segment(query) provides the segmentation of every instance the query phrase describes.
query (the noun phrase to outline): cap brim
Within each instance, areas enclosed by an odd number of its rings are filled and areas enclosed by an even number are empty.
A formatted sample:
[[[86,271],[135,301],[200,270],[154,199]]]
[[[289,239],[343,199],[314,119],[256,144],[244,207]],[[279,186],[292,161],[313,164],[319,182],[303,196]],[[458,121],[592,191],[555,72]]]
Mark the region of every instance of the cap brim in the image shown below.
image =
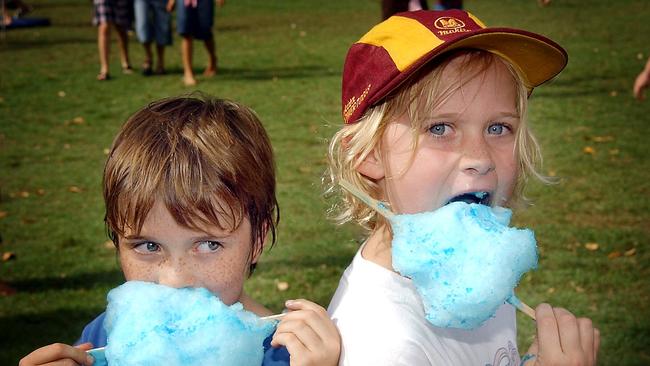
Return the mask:
[[[537,34],[521,30],[508,28],[486,28],[471,32],[453,41],[436,48],[421,58],[380,89],[374,91],[373,95],[369,97],[369,105],[373,105],[380,101],[412,76],[422,67],[430,62],[451,51],[459,49],[478,49],[493,53],[511,62],[519,71],[530,94],[534,88],[555,77],[566,65],[568,61],[568,56],[565,50],[552,40]]]
[[[563,48],[551,40],[540,35],[520,30],[507,28],[489,28],[477,31],[452,43],[447,47],[439,50],[438,55],[455,49],[466,48],[481,49],[496,54],[512,63],[521,73],[527,86],[531,89],[542,84],[556,76],[566,65],[568,61],[568,55]]]

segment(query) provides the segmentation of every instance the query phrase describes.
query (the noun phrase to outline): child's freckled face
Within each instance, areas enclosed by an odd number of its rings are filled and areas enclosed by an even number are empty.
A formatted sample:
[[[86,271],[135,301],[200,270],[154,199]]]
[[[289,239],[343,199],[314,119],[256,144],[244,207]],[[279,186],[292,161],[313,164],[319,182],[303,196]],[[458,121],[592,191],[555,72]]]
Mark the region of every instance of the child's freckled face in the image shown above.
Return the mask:
[[[516,106],[517,93],[513,77],[501,62],[494,62],[485,72],[480,74],[455,91],[440,105],[427,113],[429,117],[418,135],[418,146],[413,157],[413,134],[408,116],[404,115],[389,124],[382,138],[383,175],[385,179],[379,180],[394,211],[400,213],[414,213],[434,210],[446,204],[452,198],[463,193],[485,191],[490,193],[492,205],[505,205],[512,193],[517,179],[518,165],[515,150],[515,134],[520,122]],[[459,59],[454,59],[443,72],[440,85],[443,89],[459,77]]]
[[[232,304],[239,301],[248,272],[251,249],[251,227],[248,219],[244,219],[238,228],[232,232],[222,230],[215,226],[207,227],[200,232],[178,225],[165,206],[157,201],[150,211],[139,234],[126,233],[126,237],[119,237],[119,257],[126,279],[152,282],[174,287],[205,287],[220,298],[225,304]]]

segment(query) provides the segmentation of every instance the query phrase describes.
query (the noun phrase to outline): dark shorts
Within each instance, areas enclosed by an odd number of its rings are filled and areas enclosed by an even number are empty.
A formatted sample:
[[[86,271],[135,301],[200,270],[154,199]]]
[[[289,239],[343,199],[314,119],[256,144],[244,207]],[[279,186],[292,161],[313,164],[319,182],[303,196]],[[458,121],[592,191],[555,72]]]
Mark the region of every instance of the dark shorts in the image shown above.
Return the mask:
[[[212,28],[214,21],[214,0],[198,0],[196,8],[184,5],[184,0],[176,0],[176,26],[178,34],[202,40],[206,40],[212,38]]]
[[[131,29],[133,18],[133,0],[93,0],[94,8],[93,24],[97,26],[101,23],[105,23],[110,22],[121,28],[127,29]]]

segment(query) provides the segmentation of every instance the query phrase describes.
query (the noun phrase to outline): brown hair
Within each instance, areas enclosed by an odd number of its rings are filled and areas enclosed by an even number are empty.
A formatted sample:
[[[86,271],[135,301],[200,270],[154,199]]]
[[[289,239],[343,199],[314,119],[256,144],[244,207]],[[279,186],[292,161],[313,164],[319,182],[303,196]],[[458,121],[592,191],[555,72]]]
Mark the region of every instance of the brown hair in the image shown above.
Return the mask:
[[[116,137],[104,169],[103,192],[106,206],[105,221],[109,235],[117,247],[119,235],[124,235],[126,229],[139,233],[148,213],[157,199],[161,199],[178,224],[193,229],[206,225],[215,225],[224,230],[235,230],[245,216],[251,222],[252,256],[262,250],[266,234],[270,231],[273,245],[276,239],[276,228],[279,222],[279,208],[275,193],[275,168],[270,141],[259,119],[251,109],[234,102],[198,94],[164,99],[153,102],[132,115],[125,123]],[[250,271],[254,270],[255,264],[251,262]]]

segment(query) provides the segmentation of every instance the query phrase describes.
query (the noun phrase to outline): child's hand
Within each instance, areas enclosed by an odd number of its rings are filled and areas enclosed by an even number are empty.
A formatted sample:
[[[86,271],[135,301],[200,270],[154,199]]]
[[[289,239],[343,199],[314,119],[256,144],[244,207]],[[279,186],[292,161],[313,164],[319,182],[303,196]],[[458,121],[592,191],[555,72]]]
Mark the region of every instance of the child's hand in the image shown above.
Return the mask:
[[[645,68],[638,76],[635,81],[633,88],[634,95],[637,99],[641,101],[645,99],[644,89],[650,86],[650,69]],[[650,60],[648,62],[650,65]]]
[[[76,346],[72,346],[60,343],[54,343],[40,348],[32,352],[20,360],[19,366],[26,366],[50,364],[55,365],[93,365],[94,359],[85,352],[94,346],[90,343],[86,343]]]
[[[166,8],[167,12],[172,13],[174,9],[175,1],[176,0],[168,0],[167,5],[166,3]]]
[[[590,366],[596,364],[600,341],[600,333],[598,329],[593,327],[591,320],[587,318],[577,318],[564,308],[553,308],[548,304],[541,304],[536,308],[537,330],[537,336],[527,353],[533,357],[524,366],[561,365],[579,365]]]
[[[290,362],[292,366],[303,366],[312,365],[325,366],[338,364],[340,349],[340,337],[336,327],[329,317],[325,309],[317,304],[303,299],[289,300],[284,305],[290,310],[280,322],[270,345],[275,346],[285,345],[290,355]]]

